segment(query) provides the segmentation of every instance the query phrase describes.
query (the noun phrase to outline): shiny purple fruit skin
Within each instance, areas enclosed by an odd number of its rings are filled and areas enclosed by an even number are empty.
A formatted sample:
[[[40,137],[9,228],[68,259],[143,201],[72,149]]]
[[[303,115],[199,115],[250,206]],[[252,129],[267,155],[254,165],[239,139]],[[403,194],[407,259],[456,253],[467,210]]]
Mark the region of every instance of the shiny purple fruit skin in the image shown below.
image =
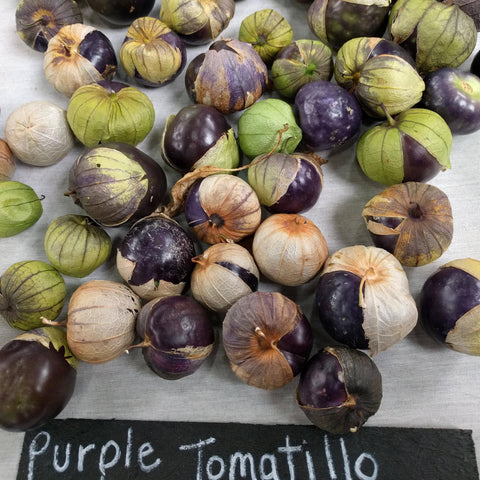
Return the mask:
[[[275,203],[265,208],[272,213],[299,213],[308,210],[314,206],[318,199],[322,190],[322,180],[316,167],[311,162],[301,159],[299,169],[295,178],[290,184],[285,194]]]
[[[183,228],[174,221],[160,217],[147,217],[140,220],[132,226],[125,236],[119,248],[121,255],[135,264],[129,283],[133,285],[143,285],[152,279],[157,282],[161,280],[175,284],[188,281],[193,267],[191,260],[195,255],[195,245]]]
[[[209,149],[213,147],[222,136],[231,128],[223,114],[213,107],[201,104],[195,104],[184,107],[176,114],[174,119],[166,126],[163,142],[163,158],[170,166],[184,172],[190,170],[193,166]]]
[[[480,79],[472,73],[466,72],[453,68],[442,68],[427,75],[425,79],[425,89],[422,100],[423,105],[439,114],[449,126],[453,134],[467,134],[472,133],[480,129]]]
[[[276,345],[280,352],[284,355],[292,370],[293,376],[298,375],[302,370],[311,352],[313,344],[313,333],[309,322],[304,314],[300,312],[298,320],[293,330],[286,334],[278,341]]]
[[[361,278],[352,272],[346,271],[336,271],[323,274],[320,278],[316,288],[315,297],[316,306],[319,320],[326,332],[335,340],[353,348],[362,349],[368,349],[368,340],[365,335],[362,325],[364,320],[363,311],[359,304],[359,291],[361,282]]]
[[[78,51],[80,55],[90,61],[100,74],[108,78],[112,77],[118,64],[114,47],[108,37],[99,30],[93,30],[85,36],[83,40],[79,43]]]
[[[329,150],[339,147],[355,136],[360,129],[362,118],[362,110],[354,95],[343,88],[329,81],[315,81],[302,86],[295,97],[294,110],[297,121],[302,131],[304,144],[314,150]]]
[[[322,350],[310,358],[300,376],[297,391],[297,397],[300,404],[317,408],[323,408],[336,407],[341,405],[347,400],[347,394],[344,381],[341,380],[342,374],[342,368],[337,358],[332,354],[326,351]]]
[[[151,341],[151,346],[143,348],[143,352],[146,363],[156,374],[164,378],[177,379],[194,373],[201,365],[208,356],[195,354],[191,349],[207,349],[215,343],[215,333],[211,322],[204,308],[192,298],[178,295],[164,298],[156,302],[150,311],[148,317],[145,321],[145,336]]]
[[[27,341],[14,339],[3,346],[0,352],[0,427],[12,431],[24,431],[41,425],[58,415],[69,401],[74,391],[76,380],[76,370],[65,360],[63,352],[52,349],[48,349],[36,341]]]
[[[87,0],[88,5],[107,22],[116,26],[125,26],[130,24],[136,19],[140,17],[147,16],[153,8],[156,0]]]
[[[420,306],[419,310],[421,322],[427,331],[435,338],[441,342],[445,342],[446,336],[455,326],[458,319],[473,308],[480,304],[480,280],[461,269],[454,267],[444,267],[433,274],[425,281],[420,294]]]
[[[184,212],[185,218],[189,226],[193,228],[206,222],[209,221],[209,217],[203,208],[200,199],[199,191],[201,182],[201,180],[197,180],[191,188],[187,196],[185,204]]]

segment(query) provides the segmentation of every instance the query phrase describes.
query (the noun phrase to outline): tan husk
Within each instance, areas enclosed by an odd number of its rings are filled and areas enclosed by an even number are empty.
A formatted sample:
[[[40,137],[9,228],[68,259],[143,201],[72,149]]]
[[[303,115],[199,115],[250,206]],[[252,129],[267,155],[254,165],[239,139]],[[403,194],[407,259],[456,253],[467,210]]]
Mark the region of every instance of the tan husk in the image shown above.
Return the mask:
[[[359,291],[359,304],[363,310],[364,321],[362,325],[368,342],[368,347],[372,356],[388,348],[402,339],[411,332],[417,323],[418,313],[415,301],[410,292],[408,278],[400,263],[392,254],[381,248],[356,245],[343,248],[332,254],[325,263],[322,274],[338,271],[348,271],[357,275],[362,279]]]
[[[138,296],[129,288],[125,285],[117,282],[105,280],[92,280],[83,284],[74,291],[71,297],[68,308],[67,333],[67,341],[70,348],[78,359],[88,363],[103,363],[109,361],[123,353],[132,343],[135,337],[135,322],[141,307],[141,302]]]
[[[254,258],[261,272],[269,279],[282,285],[295,286],[303,284],[311,280],[319,272],[328,256],[328,249],[326,241],[321,231],[312,221],[301,215],[295,214],[274,214],[263,221],[255,232],[252,249]]]
[[[0,181],[6,180],[10,180],[13,176],[16,169],[15,159],[11,150],[8,145],[4,140],[0,138]]]
[[[253,258],[247,249],[238,244],[230,242],[215,244],[206,249],[203,254],[194,258],[195,266],[191,276],[191,290],[195,299],[209,309],[216,312],[225,312],[240,298],[252,292],[251,287],[234,271],[219,262],[226,262],[240,268],[259,279],[259,272]]]
[[[237,376],[247,384],[258,388],[269,389],[280,388],[294,379],[291,367],[285,357],[276,346],[277,342],[285,335],[294,329],[301,314],[300,310],[292,300],[277,292],[256,292],[240,298],[228,311],[223,322],[223,337],[224,347],[232,369]]]

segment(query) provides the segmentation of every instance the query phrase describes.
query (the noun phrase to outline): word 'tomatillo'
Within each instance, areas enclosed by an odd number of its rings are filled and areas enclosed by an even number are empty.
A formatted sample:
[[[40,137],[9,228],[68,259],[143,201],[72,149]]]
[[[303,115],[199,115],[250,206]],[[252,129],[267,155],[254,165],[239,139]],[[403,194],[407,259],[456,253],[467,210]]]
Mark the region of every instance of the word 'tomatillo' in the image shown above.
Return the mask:
[[[378,463],[371,454],[364,452],[354,459],[350,459],[344,439],[341,437],[332,441],[327,435],[323,435],[323,450],[321,459],[313,455],[306,440],[298,444],[292,444],[288,434],[284,439],[284,443],[266,453],[235,451],[227,455],[219,455],[214,448],[218,445],[216,437],[205,438],[193,443],[178,445],[178,451],[189,457],[187,462],[181,462],[185,469],[195,467],[190,471],[184,470],[181,477],[187,480],[235,480],[240,479],[259,480],[327,480],[324,475],[318,476],[316,465],[320,462],[327,466],[329,480],[377,480],[379,473]],[[51,470],[61,478],[63,474],[81,478],[81,474],[92,470],[92,463],[96,466],[98,478],[104,480],[117,477],[108,474],[119,468],[127,470],[138,469],[144,474],[151,474],[151,478],[160,478],[162,469],[168,464],[169,458],[163,457],[150,440],[140,443],[133,441],[134,429],[129,426],[122,443],[111,439],[102,444],[92,442],[87,444],[67,442],[61,445],[54,440],[49,432],[45,430],[39,431],[30,442],[28,450],[28,480],[35,480],[40,477],[36,469],[36,464],[40,459],[43,464],[50,463]],[[332,452],[332,448],[340,448],[342,462],[335,462]],[[299,468],[308,472],[308,479],[301,476]],[[287,478],[283,472],[288,472]]]

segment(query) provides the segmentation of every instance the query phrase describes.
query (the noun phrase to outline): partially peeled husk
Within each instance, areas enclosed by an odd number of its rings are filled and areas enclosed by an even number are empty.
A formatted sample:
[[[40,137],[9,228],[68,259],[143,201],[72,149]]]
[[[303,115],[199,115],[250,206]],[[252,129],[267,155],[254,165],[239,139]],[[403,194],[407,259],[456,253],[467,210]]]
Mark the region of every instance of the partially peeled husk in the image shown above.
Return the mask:
[[[361,283],[359,295],[359,304],[363,311],[364,320],[362,326],[368,342],[368,348],[372,356],[387,349],[408,335],[413,329],[417,323],[418,313],[415,301],[411,294],[407,275],[399,261],[392,254],[381,248],[357,245],[343,248],[332,254],[325,263],[322,274],[338,271],[349,271],[361,277]]]

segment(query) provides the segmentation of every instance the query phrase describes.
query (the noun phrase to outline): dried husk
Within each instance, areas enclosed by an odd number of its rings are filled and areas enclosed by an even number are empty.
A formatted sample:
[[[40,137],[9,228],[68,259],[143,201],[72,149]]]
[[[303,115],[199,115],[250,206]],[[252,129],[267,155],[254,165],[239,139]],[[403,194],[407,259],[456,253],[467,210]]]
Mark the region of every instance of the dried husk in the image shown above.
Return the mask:
[[[67,331],[67,339],[70,349],[79,360],[89,363],[102,363],[112,360],[124,352],[133,342],[135,338],[135,322],[141,307],[140,298],[129,288],[125,285],[117,282],[105,280],[91,280],[79,286],[72,294],[68,308]]]
[[[267,67],[259,55],[249,43],[230,38],[215,41],[206,52],[193,59],[186,71],[186,82],[187,92],[194,102],[212,106],[218,109],[221,113],[229,114],[243,110],[254,104],[263,94],[268,83],[268,71]],[[192,64],[195,67],[192,72]]]
[[[63,26],[56,35],[50,40],[44,56],[43,68],[46,79],[57,91],[69,97],[80,87],[84,85],[97,82],[112,77],[116,70],[116,66],[113,65],[102,75],[92,63],[78,52],[78,46],[87,35],[96,30],[94,27],[80,23]],[[66,56],[66,45],[72,51]]]
[[[15,172],[16,168],[16,164],[14,156],[11,150],[8,145],[4,140],[0,138],[0,181],[6,180],[10,180],[13,176]]]
[[[21,105],[8,116],[5,126],[5,138],[15,157],[24,163],[35,166],[49,166],[57,163],[69,153],[75,144],[75,138],[67,121],[66,111],[52,102],[48,101],[38,100]]]
[[[240,298],[257,290],[260,274],[253,258],[247,249],[235,243],[219,243],[209,247],[200,255],[194,258],[195,266],[191,276],[190,287],[194,298],[203,305],[212,311],[224,313]]]
[[[453,219],[451,206],[448,198],[444,192],[437,187],[421,182],[407,182],[400,184],[393,185],[371,199],[366,205],[362,213],[368,229],[373,235],[393,235],[398,236],[393,254],[398,259],[402,265],[412,267],[425,265],[432,262],[441,256],[447,249],[452,241],[453,233]],[[394,229],[374,220],[379,217],[398,219],[400,223]]]
[[[411,294],[407,276],[402,266],[394,255],[381,248],[357,245],[343,248],[328,257],[321,274],[337,271],[348,271],[357,275],[362,279],[358,305],[362,307],[364,320],[362,325],[368,342],[368,347],[372,356],[387,349],[410,333],[417,323],[418,313],[415,301]]]
[[[373,415],[377,412],[380,406],[383,394],[382,387],[382,378],[378,368],[369,356],[359,350],[342,346],[324,347],[325,351],[336,357],[341,367],[347,398],[343,404],[333,407],[320,408],[300,403],[296,394],[297,402],[308,419],[319,428],[333,434],[341,434],[354,433]]]
[[[24,43],[33,49],[42,52],[46,50],[50,39],[58,33],[63,26],[76,23],[83,23],[83,18],[82,11],[78,3],[74,0],[21,0],[18,4],[15,12],[16,28],[18,34]]]
[[[223,323],[223,342],[226,353],[233,371],[242,381],[254,387],[266,389],[279,389],[294,379],[293,372],[285,357],[276,346],[277,342],[285,335],[294,329],[301,314],[299,307],[291,300],[278,292],[255,292],[241,298],[228,310]]]
[[[221,219],[218,223],[212,221],[208,221],[198,224],[190,225],[198,239],[211,245],[228,241],[237,242],[254,233],[261,222],[261,207],[256,193],[246,181],[239,177],[228,174],[217,174],[208,176],[202,180],[199,189],[200,204],[208,217],[214,216]]]
[[[261,273],[274,282],[287,286],[298,286],[310,281],[319,272],[328,256],[328,249],[326,241],[320,229],[310,220],[302,215],[294,214],[274,214],[264,220],[256,230],[253,240],[252,249],[254,258]]]

